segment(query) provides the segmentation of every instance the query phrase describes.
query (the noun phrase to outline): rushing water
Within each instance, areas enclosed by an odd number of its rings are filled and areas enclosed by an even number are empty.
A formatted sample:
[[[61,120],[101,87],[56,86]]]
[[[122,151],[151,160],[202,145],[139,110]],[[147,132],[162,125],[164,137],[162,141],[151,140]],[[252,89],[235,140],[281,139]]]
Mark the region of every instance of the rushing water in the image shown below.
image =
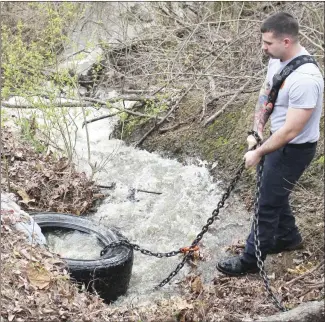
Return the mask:
[[[77,259],[84,260],[92,260],[100,258],[100,252],[104,246],[97,237],[96,234],[87,233],[76,230],[70,229],[54,228],[56,229],[47,230],[43,228],[42,232],[46,238],[47,245],[51,251],[57,253],[63,258]]]
[[[190,245],[210,216],[217,205],[223,192],[220,187],[220,182],[213,180],[204,162],[197,161],[195,165],[184,165],[174,160],[163,158],[158,154],[149,152],[125,145],[122,140],[108,139],[116,120],[109,118],[88,124],[92,162],[106,163],[95,177],[98,184],[105,185],[115,183],[115,189],[102,190],[109,195],[91,218],[108,226],[115,226],[132,242],[153,251],[166,252]],[[205,235],[201,243],[202,251],[205,260],[199,263],[197,271],[207,283],[212,280],[215,270],[216,260],[225,254],[225,246],[246,237],[247,229],[249,222],[249,216],[235,197],[231,197],[225,209],[220,212],[220,220],[216,221]],[[181,259],[180,257],[158,259],[135,252],[135,261],[127,299],[120,299],[121,302],[126,301],[147,298],[149,292],[177,266]],[[86,160],[87,153],[85,130],[78,133],[78,143],[76,148],[79,159],[79,167],[89,173],[89,166]],[[155,296],[163,296],[175,291],[174,286],[166,286]],[[175,278],[172,284],[189,273],[189,267],[185,267]],[[134,195],[131,190],[136,189],[160,193],[154,194],[135,190]],[[97,111],[98,116],[108,111]]]
[[[175,160],[164,158],[157,153],[152,153],[129,146],[120,140],[109,138],[118,118],[107,118],[88,124],[91,154],[91,162],[101,166],[94,178],[99,185],[109,185],[114,182],[115,188],[103,190],[107,195],[95,214],[89,215],[89,219],[100,222],[109,227],[117,227],[130,241],[155,252],[169,252],[191,244],[216,207],[223,192],[218,181],[211,177],[205,163],[198,161],[183,165]],[[199,261],[195,273],[200,274],[205,282],[209,283],[214,276],[216,261],[225,255],[225,247],[246,237],[249,224],[249,216],[235,196],[231,196],[220,214],[220,219],[213,223],[200,244],[204,261]],[[174,269],[180,261],[180,257],[165,258],[159,259],[136,253],[128,294],[117,301],[116,305],[128,303],[140,303],[150,299],[166,297],[177,292],[176,282],[190,272],[190,267],[186,265],[170,284],[153,294],[152,289]],[[76,152],[76,162],[79,170],[91,173],[87,158],[87,144],[85,128],[81,128],[82,118],[76,120],[78,126]],[[83,252],[92,253],[96,241],[90,239],[89,243],[83,243]],[[95,117],[109,113],[103,109],[98,111],[90,109],[91,113],[88,118]],[[68,251],[71,258],[79,256],[77,247]],[[78,235],[65,237],[74,239],[73,245],[78,244]],[[55,241],[53,236],[51,242],[62,248],[61,242]],[[140,191],[136,189],[160,193],[156,194]]]

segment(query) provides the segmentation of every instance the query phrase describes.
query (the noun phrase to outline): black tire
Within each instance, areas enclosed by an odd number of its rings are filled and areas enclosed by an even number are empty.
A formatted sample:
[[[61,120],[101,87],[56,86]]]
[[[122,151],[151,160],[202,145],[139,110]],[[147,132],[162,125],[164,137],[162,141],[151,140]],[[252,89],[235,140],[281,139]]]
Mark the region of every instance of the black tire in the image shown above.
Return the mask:
[[[126,247],[120,246],[108,250],[106,254],[95,260],[81,260],[64,258],[67,264],[70,275],[74,279],[79,283],[83,283],[88,291],[95,291],[108,303],[117,299],[117,297],[126,293],[131,276],[133,263],[133,250]],[[65,228],[72,229],[87,233],[95,233],[97,237],[105,246],[109,243],[123,239],[127,239],[115,229],[103,226],[81,217],[77,216],[58,213],[37,213],[32,216],[41,229],[48,228]]]

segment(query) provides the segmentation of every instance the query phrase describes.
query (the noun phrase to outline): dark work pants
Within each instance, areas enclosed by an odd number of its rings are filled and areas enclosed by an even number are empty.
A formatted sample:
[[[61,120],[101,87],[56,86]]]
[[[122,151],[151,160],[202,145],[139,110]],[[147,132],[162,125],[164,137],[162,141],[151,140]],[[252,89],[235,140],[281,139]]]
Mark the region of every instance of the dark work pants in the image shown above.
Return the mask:
[[[295,224],[295,219],[291,211],[289,203],[289,196],[294,186],[300,177],[311,162],[316,152],[316,143],[307,145],[295,145],[289,144],[265,156],[263,173],[259,204],[259,233],[260,247],[263,261],[265,259],[268,249],[273,245],[276,238],[289,240],[299,232]],[[251,262],[256,262],[255,252],[253,226],[252,226],[251,231],[246,243],[245,251],[243,255],[244,260]]]

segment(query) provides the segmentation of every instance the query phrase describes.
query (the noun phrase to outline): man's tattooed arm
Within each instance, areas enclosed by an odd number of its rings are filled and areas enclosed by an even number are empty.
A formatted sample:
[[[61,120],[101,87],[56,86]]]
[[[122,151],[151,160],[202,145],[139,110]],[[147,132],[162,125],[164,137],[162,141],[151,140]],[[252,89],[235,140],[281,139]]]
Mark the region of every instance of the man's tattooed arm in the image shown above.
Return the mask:
[[[272,107],[271,106],[267,106],[267,100],[270,89],[267,88],[267,81],[265,80],[259,94],[259,97],[255,108],[254,123],[253,129],[262,137],[263,131],[266,124],[270,116],[272,111]]]

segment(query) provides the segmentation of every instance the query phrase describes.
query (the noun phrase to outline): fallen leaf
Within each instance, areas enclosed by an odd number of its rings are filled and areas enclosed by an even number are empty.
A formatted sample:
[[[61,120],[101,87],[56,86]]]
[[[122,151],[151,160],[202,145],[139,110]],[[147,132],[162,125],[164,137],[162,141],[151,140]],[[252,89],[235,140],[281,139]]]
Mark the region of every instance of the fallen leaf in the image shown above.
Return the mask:
[[[21,258],[21,254],[17,251],[14,249],[13,252],[14,256],[20,258]]]
[[[186,316],[182,313],[180,313],[178,317],[179,322],[186,322],[185,317]]]
[[[13,320],[15,317],[15,315],[9,313],[8,316],[8,320],[9,322],[13,321]]]
[[[185,300],[178,298],[179,299],[175,299],[174,304],[175,307],[180,311],[188,309],[193,309],[193,305],[189,303]]]
[[[67,158],[63,158],[59,160],[55,166],[55,171],[62,171],[69,166],[69,160]]]
[[[23,203],[27,205],[29,204],[27,203],[35,202],[35,199],[30,199],[28,194],[23,190],[20,190],[16,192],[24,199],[17,202],[19,203]]]
[[[20,160],[26,160],[24,157],[22,152],[15,152],[14,155],[15,159]]]
[[[17,190],[17,194],[22,198],[24,203],[28,203],[30,200],[30,198],[26,192],[27,191],[20,189],[22,190]]]
[[[288,268],[287,270],[289,273],[296,274],[300,275],[305,273],[314,266],[313,265],[311,262],[307,262],[309,263],[297,265],[295,268],[295,269]]]
[[[39,289],[43,289],[47,288],[51,280],[50,274],[44,267],[40,267],[32,264],[33,263],[30,263],[27,268],[27,275],[30,282],[32,286],[36,287]]]
[[[55,311],[51,309],[43,309],[43,313],[47,314],[52,313]]]
[[[52,172],[51,172],[47,169],[43,171],[43,175],[48,178],[50,178],[52,176]]]
[[[293,259],[293,263],[296,264],[300,264],[304,261],[301,259]]]
[[[315,299],[317,294],[316,294],[315,290],[312,290],[310,291],[306,294],[304,295],[303,300],[304,302],[311,301]]]
[[[93,194],[93,198],[96,199],[105,198],[105,195],[100,193],[96,194]]]
[[[11,232],[12,231],[10,227],[8,225],[4,225],[1,227],[5,228],[3,229],[9,232]]]
[[[196,293],[200,293],[201,292],[203,288],[202,281],[200,277],[201,276],[196,276],[192,283],[191,284],[191,288],[192,292]]]
[[[22,249],[19,251],[21,255],[23,255],[26,259],[34,261],[38,261],[35,257],[31,256],[32,255],[28,253],[26,249]]]

